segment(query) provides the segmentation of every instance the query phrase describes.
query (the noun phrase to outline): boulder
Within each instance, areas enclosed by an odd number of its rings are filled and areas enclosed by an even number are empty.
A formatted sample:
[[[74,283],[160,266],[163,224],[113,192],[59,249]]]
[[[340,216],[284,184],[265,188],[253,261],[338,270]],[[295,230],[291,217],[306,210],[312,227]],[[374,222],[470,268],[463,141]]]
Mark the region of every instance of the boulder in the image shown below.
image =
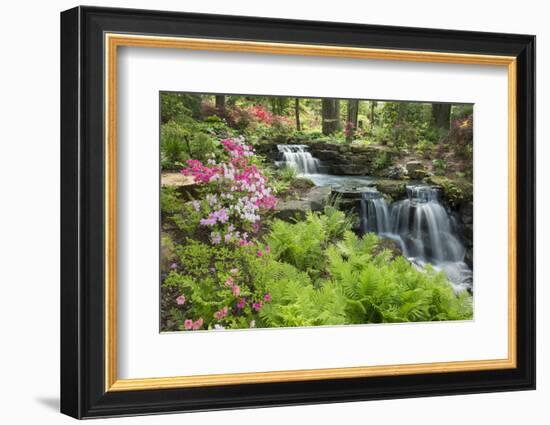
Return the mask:
[[[465,202],[460,206],[459,211],[460,216],[463,223],[465,224],[469,224],[473,223],[473,203],[471,202]]]
[[[340,163],[338,164],[333,164],[332,169],[334,174],[347,175],[365,175],[370,174],[370,166],[366,163],[362,164],[346,163]]]
[[[322,161],[333,161],[337,159],[338,154],[339,153],[333,150],[316,150],[312,152],[313,155],[318,158]]]
[[[291,188],[296,189],[302,191],[309,189],[315,186],[315,185],[311,179],[304,177],[298,177],[294,179],[293,179],[291,183]]]
[[[303,219],[308,211],[322,211],[327,203],[330,197],[331,190],[330,186],[323,186],[321,187],[313,187],[299,199],[295,200],[281,201],[278,202],[275,208],[275,213],[277,217],[288,222],[291,218]]]
[[[197,194],[198,184],[196,184],[192,176],[186,176],[179,172],[162,172],[161,175],[161,183],[162,187],[169,186],[175,187],[183,199],[189,200],[194,198]]]
[[[179,172],[163,172],[161,175],[161,182],[162,186],[174,186],[178,187],[194,185],[195,184],[194,180],[192,176],[186,176]]]
[[[473,267],[473,248],[468,248],[466,251],[464,261],[472,270]]]
[[[403,255],[400,245],[394,240],[385,238],[381,238],[376,246],[373,250],[373,255],[377,255],[381,253],[385,250],[388,250],[391,254],[391,260],[397,257]]]
[[[400,164],[397,165],[388,167],[386,173],[386,177],[390,178],[391,179],[404,179],[408,177],[408,172],[406,167]]]
[[[405,197],[407,193],[406,182],[399,180],[394,180],[387,179],[374,182],[374,185],[378,191],[385,195],[389,195],[393,201],[398,200]]]
[[[406,163],[406,167],[407,173],[410,179],[416,180],[420,180],[427,176],[428,172],[420,161],[410,161]]]

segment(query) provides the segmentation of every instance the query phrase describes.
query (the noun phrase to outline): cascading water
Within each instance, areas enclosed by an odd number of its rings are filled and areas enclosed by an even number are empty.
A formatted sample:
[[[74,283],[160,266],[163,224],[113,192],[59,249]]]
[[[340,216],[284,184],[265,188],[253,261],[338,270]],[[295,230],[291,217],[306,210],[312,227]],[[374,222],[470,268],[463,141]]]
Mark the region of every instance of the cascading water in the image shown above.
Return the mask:
[[[314,174],[319,173],[320,160],[312,156],[308,149],[308,145],[277,145],[278,150],[282,155],[282,159],[281,164],[295,169],[298,174]]]
[[[430,186],[408,186],[408,198],[392,205],[392,232],[400,235],[403,239],[408,254],[430,261],[462,261],[465,253],[465,248],[455,235],[456,231],[455,226],[445,208],[438,201],[438,189]]]
[[[390,232],[390,217],[387,205],[384,199],[380,193],[374,189],[370,189],[362,193],[362,198],[360,202],[360,230],[362,234],[369,232],[380,234],[384,234]]]
[[[464,261],[465,249],[463,245],[457,237],[457,228],[451,216],[439,201],[437,188],[429,186],[416,185],[407,187],[408,198],[395,203],[389,209],[384,199],[375,189],[363,192],[360,203],[361,233],[372,232],[395,241],[400,245],[404,256],[419,268],[423,268],[428,263],[432,264],[436,269],[444,270],[456,290],[471,288],[472,282],[472,272]]]

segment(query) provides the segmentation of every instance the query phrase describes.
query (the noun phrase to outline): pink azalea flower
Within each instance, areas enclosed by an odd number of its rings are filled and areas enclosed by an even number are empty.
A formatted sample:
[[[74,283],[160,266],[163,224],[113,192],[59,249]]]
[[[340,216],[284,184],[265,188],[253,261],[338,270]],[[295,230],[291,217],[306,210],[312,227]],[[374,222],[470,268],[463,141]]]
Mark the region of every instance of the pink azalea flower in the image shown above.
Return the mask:
[[[272,298],[270,294],[268,293],[264,295],[264,301],[267,302],[271,301]]]
[[[265,247],[265,251],[268,255],[270,252],[271,251],[269,246],[267,246]]]
[[[197,330],[201,328],[203,324],[203,318],[200,318],[194,322],[192,326],[193,331],[194,330]]]
[[[260,249],[258,252],[257,250],[257,257],[263,257],[263,253]]]
[[[246,298],[240,298],[238,303],[237,304],[237,308],[239,309],[243,309],[245,307],[246,303]]]
[[[252,308],[256,311],[262,310],[260,309],[263,307],[263,303],[261,301],[259,302],[255,302],[252,304]]]
[[[184,295],[183,294],[181,295],[176,298],[176,302],[178,305],[182,305],[185,304],[186,299]]]
[[[214,313],[214,317],[216,320],[220,320],[226,316],[227,316],[228,312],[228,307],[226,306]]]
[[[240,287],[238,285],[234,285],[232,288],[232,292],[234,296],[236,296],[240,295]]]
[[[234,285],[234,281],[232,277],[228,277],[224,284],[226,284],[224,285],[230,287]]]
[[[189,319],[186,319],[184,322],[184,328],[187,330],[191,330],[193,327],[193,320]]]

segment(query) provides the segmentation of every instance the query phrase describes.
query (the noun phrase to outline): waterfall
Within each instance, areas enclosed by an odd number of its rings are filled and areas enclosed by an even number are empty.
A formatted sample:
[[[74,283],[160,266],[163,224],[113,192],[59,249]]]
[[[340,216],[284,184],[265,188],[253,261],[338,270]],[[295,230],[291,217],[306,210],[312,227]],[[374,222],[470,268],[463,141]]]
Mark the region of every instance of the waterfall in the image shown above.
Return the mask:
[[[444,270],[457,291],[472,286],[472,272],[464,262],[465,248],[458,238],[456,224],[445,208],[439,201],[439,191],[436,187],[421,185],[407,186],[407,199],[395,202],[389,208],[382,195],[372,188],[362,193],[362,198],[360,202],[360,225],[361,233],[372,232],[395,241],[400,245],[404,255],[417,267],[422,268],[429,262],[436,270]]]
[[[400,235],[403,239],[407,252],[404,254],[422,258],[426,261],[436,262],[453,261],[463,261],[465,253],[465,248],[456,236],[456,230],[453,222],[447,211],[439,202],[438,189],[432,186],[407,186],[408,198],[392,205],[391,215],[392,223],[392,231]]]
[[[282,160],[280,165],[288,166],[295,169],[298,174],[315,174],[319,172],[320,160],[312,156],[308,149],[308,145],[277,145],[278,150],[282,155]]]
[[[360,202],[360,227],[361,233],[373,232],[379,234],[389,233],[390,229],[390,217],[387,205],[384,199],[380,193],[374,189],[362,193],[362,198]]]

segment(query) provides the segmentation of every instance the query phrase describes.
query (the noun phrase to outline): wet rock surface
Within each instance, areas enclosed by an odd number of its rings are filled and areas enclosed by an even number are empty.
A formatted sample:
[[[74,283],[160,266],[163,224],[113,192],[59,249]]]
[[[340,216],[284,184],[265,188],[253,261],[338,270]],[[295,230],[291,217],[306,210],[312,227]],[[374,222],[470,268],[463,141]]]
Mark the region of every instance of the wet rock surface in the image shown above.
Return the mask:
[[[327,203],[331,193],[331,187],[313,187],[298,199],[293,199],[285,201],[279,201],[275,208],[275,213],[278,218],[288,221],[294,218],[305,218],[308,211],[322,211]]]

